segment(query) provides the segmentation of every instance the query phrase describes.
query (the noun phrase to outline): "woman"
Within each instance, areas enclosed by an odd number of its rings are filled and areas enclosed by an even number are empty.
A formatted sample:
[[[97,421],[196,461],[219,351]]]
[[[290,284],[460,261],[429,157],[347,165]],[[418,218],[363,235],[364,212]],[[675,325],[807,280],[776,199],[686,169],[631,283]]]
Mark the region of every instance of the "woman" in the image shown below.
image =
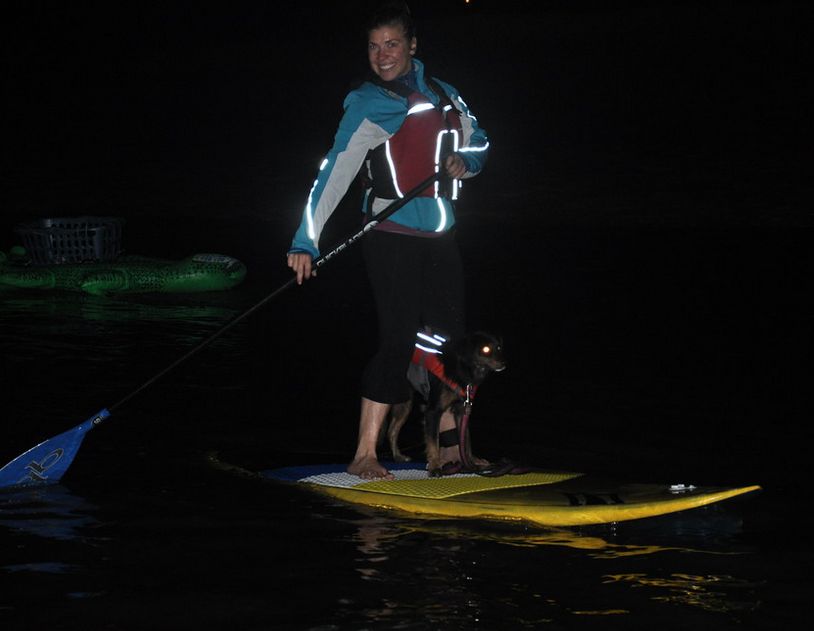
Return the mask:
[[[376,450],[377,438],[392,404],[407,400],[411,395],[406,375],[417,331],[425,327],[454,338],[464,333],[464,290],[461,263],[453,232],[454,220],[452,200],[457,196],[458,180],[474,176],[482,170],[488,151],[488,139],[453,86],[425,76],[423,64],[414,58],[417,43],[411,17],[405,7],[388,7],[377,12],[368,24],[368,59],[372,74],[368,81],[348,94],[333,147],[324,160],[308,198],[302,221],[292,241],[287,260],[300,284],[312,275],[312,262],[319,254],[318,246],[321,230],[361,169],[373,184],[366,194],[365,212],[372,217],[441,167],[448,182],[429,187],[369,233],[361,243],[376,303],[379,325],[379,349],[363,371],[361,389],[362,398],[357,451],[347,471],[366,479],[393,477],[378,460]],[[447,447],[441,458],[457,459],[457,447]],[[452,417],[442,419],[441,431],[455,426]]]

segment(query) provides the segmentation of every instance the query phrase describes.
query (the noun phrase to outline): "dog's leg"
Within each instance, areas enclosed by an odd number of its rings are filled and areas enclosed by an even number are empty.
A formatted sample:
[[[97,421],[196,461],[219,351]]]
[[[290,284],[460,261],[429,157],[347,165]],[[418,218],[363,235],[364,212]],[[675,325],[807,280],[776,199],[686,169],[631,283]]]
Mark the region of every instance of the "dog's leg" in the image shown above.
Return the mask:
[[[457,403],[457,395],[447,388],[443,388],[438,394],[438,398],[425,416],[425,437],[428,467],[431,476],[444,475],[444,466],[455,463],[460,460],[457,437],[457,427],[455,421],[455,410]],[[444,439],[440,438],[444,431]]]
[[[449,466],[461,461],[461,452],[459,442],[460,414],[460,403],[456,400],[452,400],[440,418],[439,429],[440,461],[442,466]]]
[[[493,464],[490,461],[474,455],[471,442],[471,435],[470,428],[466,427],[464,433],[464,442],[460,447],[462,455],[462,460],[466,463],[468,467],[477,470],[485,469]],[[459,424],[462,419],[458,419]]]
[[[425,411],[424,418],[425,452],[429,475],[433,477],[441,475],[441,469],[442,463],[440,459],[439,437],[438,439],[440,420],[442,411],[436,406],[428,406]]]
[[[393,405],[391,411],[391,417],[387,433],[388,440],[392,456],[395,462],[405,462],[410,461],[410,458],[402,453],[398,446],[398,440],[401,429],[408,419],[412,408],[412,399],[405,402]]]

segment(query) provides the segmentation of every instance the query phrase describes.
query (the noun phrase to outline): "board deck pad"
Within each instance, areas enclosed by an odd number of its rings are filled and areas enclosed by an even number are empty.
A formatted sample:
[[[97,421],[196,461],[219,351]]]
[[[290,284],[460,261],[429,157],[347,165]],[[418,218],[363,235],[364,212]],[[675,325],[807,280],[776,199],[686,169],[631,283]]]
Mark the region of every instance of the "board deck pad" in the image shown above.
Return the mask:
[[[423,463],[383,463],[394,476],[393,480],[364,480],[345,471],[346,465],[333,464],[263,470],[260,475],[269,480],[291,483],[351,503],[418,514],[453,517],[468,517],[526,521],[549,526],[564,526],[608,523],[661,515],[703,506],[758,490],[759,486],[727,488],[717,487],[699,487],[683,484],[622,484],[610,481],[593,479],[581,473],[564,471],[536,471],[492,477],[475,474],[458,474],[440,477],[430,477]]]
[[[425,467],[418,467],[414,464],[403,464],[387,463],[387,468],[395,476],[395,480],[380,480],[368,481],[347,473],[344,468],[331,465],[324,467],[295,467],[263,473],[268,477],[323,486],[414,497],[443,499],[475,492],[549,484],[563,481],[583,474],[566,472],[535,472],[495,477],[490,477],[474,474],[455,474],[449,476],[430,478]]]

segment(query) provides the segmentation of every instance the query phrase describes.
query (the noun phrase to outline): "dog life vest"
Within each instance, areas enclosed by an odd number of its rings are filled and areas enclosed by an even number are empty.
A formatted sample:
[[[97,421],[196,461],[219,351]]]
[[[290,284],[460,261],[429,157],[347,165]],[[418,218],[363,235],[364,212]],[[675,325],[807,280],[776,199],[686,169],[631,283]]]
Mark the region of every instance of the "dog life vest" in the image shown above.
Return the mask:
[[[432,336],[419,332],[418,337],[411,360],[410,370],[408,376],[416,389],[421,392],[426,400],[429,386],[420,379],[420,371],[417,375],[416,368],[433,375],[469,404],[473,398],[477,389],[476,385],[468,384],[462,385],[457,383],[445,374],[444,365],[440,358],[442,352],[440,348],[446,340],[436,335]]]
[[[405,191],[409,191],[422,182],[432,172],[439,172],[446,157],[458,150],[462,137],[460,113],[446,94],[434,80],[427,78],[426,83],[440,99],[438,106],[433,105],[427,97],[397,81],[374,81],[379,85],[406,98],[408,102],[408,112],[399,130],[385,142],[371,151],[368,156],[373,189],[372,196],[387,199],[403,198]],[[453,180],[446,186],[437,180],[421,193],[422,197],[446,197],[453,200],[457,199],[458,181]]]

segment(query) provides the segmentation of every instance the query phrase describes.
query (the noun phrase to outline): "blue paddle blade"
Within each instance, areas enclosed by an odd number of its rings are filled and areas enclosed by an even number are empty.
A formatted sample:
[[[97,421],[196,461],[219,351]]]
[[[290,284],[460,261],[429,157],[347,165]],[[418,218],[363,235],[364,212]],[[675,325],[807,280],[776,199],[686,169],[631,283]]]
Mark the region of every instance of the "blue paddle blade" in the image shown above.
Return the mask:
[[[40,485],[57,483],[70,466],[87,432],[110,416],[110,412],[105,408],[78,426],[41,443],[22,454],[0,469],[0,488]]]

